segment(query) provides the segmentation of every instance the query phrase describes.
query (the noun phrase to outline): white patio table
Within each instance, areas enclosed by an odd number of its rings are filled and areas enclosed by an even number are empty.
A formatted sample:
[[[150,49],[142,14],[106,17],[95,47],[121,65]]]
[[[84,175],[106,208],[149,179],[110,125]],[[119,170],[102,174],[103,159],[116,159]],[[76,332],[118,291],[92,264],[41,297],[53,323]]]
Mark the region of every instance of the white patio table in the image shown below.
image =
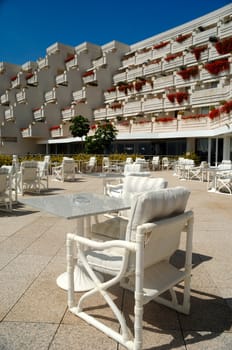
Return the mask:
[[[44,196],[25,198],[20,198],[20,202],[26,205],[51,214],[69,219],[78,219],[77,232],[79,234],[85,233],[86,237],[90,231],[90,218],[97,215],[115,211],[119,211],[131,208],[128,200],[120,198],[114,198],[104,195],[84,192],[84,193],[67,194],[51,196]],[[74,284],[75,288],[75,291],[85,291],[90,289],[92,285],[85,270],[77,263],[74,276],[75,276]],[[67,291],[67,272],[63,272],[56,280],[58,286]]]

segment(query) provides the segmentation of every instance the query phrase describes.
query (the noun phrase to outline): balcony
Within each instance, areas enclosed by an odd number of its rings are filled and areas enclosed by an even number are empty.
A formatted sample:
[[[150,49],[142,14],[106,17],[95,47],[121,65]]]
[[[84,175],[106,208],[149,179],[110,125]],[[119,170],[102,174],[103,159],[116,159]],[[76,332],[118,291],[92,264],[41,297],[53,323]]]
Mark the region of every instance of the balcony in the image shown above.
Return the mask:
[[[29,73],[36,69],[37,69],[38,66],[36,62],[29,61],[27,62],[22,65],[22,69],[24,72],[28,72]]]
[[[96,76],[96,72],[95,70],[91,70],[86,72],[82,75],[83,82],[84,84],[96,82],[97,78]]]
[[[10,108],[6,110],[5,111],[5,120],[6,122],[10,121],[14,121],[15,120],[14,111],[12,106],[10,106]]]
[[[71,135],[70,131],[69,130],[69,124],[59,124],[61,125],[54,126],[49,129],[50,133],[50,137],[53,138],[59,138],[70,137]]]
[[[0,100],[1,105],[9,106],[10,102],[10,98],[9,94],[10,95],[8,91],[6,91],[5,94],[1,95]]]
[[[21,72],[19,72],[19,73],[11,78],[11,88],[19,88],[24,87],[26,86],[26,82],[25,75]]]
[[[162,42],[158,43],[153,46],[153,55],[152,59],[156,59],[165,55],[166,54],[171,52],[171,45],[169,41],[165,42]]]
[[[144,68],[143,71],[144,76],[148,76],[153,75],[157,73],[161,72],[162,68],[162,60],[160,59],[156,60],[153,60],[147,63]]]
[[[142,64],[147,61],[152,59],[152,48],[150,47],[151,48],[147,48],[141,49],[138,53],[137,51],[136,60],[136,64],[139,65],[137,64]]]
[[[207,61],[208,59],[209,54],[209,50],[207,45],[205,45],[203,46],[195,47],[192,51],[185,54],[184,59],[184,65],[188,65],[195,64],[200,60],[201,61]],[[198,57],[199,56],[198,60],[196,57]]]
[[[101,67],[107,65],[107,58],[105,55],[97,59],[92,61],[93,65],[94,69],[95,68]]]
[[[164,58],[163,66],[163,70],[174,70],[177,68],[175,67],[182,66],[184,63],[184,56],[182,52],[177,52],[179,53],[171,54],[167,55],[165,59]]]
[[[43,121],[45,118],[44,110],[43,106],[40,108],[36,108],[32,110],[33,114],[33,117],[35,121]]]
[[[207,89],[194,91],[191,96],[191,103],[193,107],[196,107],[214,105],[215,101],[220,101],[227,100],[230,98],[231,94],[231,90],[230,86],[224,86],[226,87],[209,88]]]
[[[199,32],[194,35],[193,38],[193,45],[197,45],[205,43],[209,41],[209,37],[213,36],[217,36],[218,35],[217,31],[217,27],[215,27],[208,29],[204,30]]]
[[[28,124],[30,125],[26,128],[22,128],[21,130],[21,134],[22,138],[47,138],[48,136],[47,124],[41,123],[31,123],[33,124]]]
[[[45,101],[47,104],[50,103],[55,103],[57,99],[56,96],[56,88],[54,88],[50,91],[46,92],[44,96],[45,100]]]
[[[107,117],[107,109],[105,108],[97,108],[99,109],[95,109],[93,113],[94,113],[94,118],[95,120],[99,120],[103,119]]]
[[[140,120],[133,121],[133,123],[131,127],[131,131],[134,132],[152,132],[153,128],[153,124],[151,120],[142,119]]]
[[[180,131],[200,130],[198,131],[209,129],[210,124],[210,120],[207,116],[203,115],[194,115],[192,116],[181,116],[179,119],[179,124],[178,122],[179,130]]]
[[[65,72],[57,76],[56,77],[56,84],[58,85],[67,86],[68,84],[68,80],[67,73],[65,70]]]
[[[61,116],[62,120],[71,120],[76,115],[75,106],[69,106],[61,110]]]
[[[232,34],[232,22],[230,19],[230,21],[226,23],[222,23],[219,30],[220,30],[220,37],[223,38],[230,37]]]
[[[122,60],[122,66],[124,67],[133,66],[131,65],[136,65],[136,61],[135,52],[131,52],[133,53],[129,53],[129,54],[124,56]]]
[[[27,101],[25,88],[23,89],[19,92],[16,94],[16,101],[19,103],[26,103]]]
[[[48,57],[46,56],[45,58],[41,59],[40,58],[37,62],[39,71],[40,70],[50,67],[49,66]]]
[[[30,74],[26,75],[25,80],[26,78],[27,85],[32,86],[37,86],[38,84],[38,77],[36,72],[32,73],[28,73]]]
[[[72,56],[66,59],[65,61],[66,69],[69,70],[78,68],[78,60],[77,55],[72,55]]]
[[[168,74],[170,75],[160,77],[154,80],[154,91],[158,91],[156,92],[162,91],[166,88],[168,88],[174,86],[174,78],[173,74]]]
[[[163,110],[163,98],[152,98],[145,100],[142,105],[142,111],[145,112],[151,112],[155,111],[159,112]]]
[[[73,92],[72,96],[74,101],[78,102],[86,99],[87,91],[86,87],[81,88],[83,89]]]
[[[178,120],[173,118],[169,118],[163,117],[165,118],[160,118],[156,120],[154,125],[153,128],[153,132],[167,133],[168,132],[174,132],[178,131]]]
[[[143,77],[144,73],[143,71],[143,67],[136,67],[138,68],[130,69],[128,70],[127,75],[127,81],[132,81],[136,79],[138,77]]]
[[[114,83],[114,84],[118,84],[120,82],[127,81],[127,72],[125,71],[114,75],[113,79]]]
[[[132,102],[127,102],[124,106],[124,115],[134,115],[138,114],[142,112],[142,102],[140,101],[134,101]]]
[[[172,44],[172,53],[177,53],[175,52],[183,51],[187,48],[192,45],[192,35],[190,32],[189,34],[181,35],[177,36],[177,37],[173,43]]]

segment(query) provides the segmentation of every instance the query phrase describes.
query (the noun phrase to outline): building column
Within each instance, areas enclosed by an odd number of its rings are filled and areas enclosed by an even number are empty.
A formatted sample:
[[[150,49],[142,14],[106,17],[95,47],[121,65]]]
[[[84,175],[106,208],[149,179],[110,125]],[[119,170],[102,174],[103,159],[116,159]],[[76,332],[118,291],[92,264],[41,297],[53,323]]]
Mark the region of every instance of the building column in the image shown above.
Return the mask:
[[[231,143],[231,137],[229,136],[224,136],[223,141],[223,159],[226,160],[230,160],[230,151],[231,145],[230,147]]]

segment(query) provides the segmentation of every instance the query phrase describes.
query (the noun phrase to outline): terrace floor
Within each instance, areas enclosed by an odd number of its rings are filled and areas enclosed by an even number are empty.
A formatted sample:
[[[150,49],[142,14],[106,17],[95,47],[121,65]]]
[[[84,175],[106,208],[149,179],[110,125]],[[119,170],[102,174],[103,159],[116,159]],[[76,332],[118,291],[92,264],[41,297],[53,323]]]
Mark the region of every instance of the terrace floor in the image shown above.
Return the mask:
[[[94,348],[96,350],[116,350],[124,348],[105,335],[70,313],[67,307],[67,293],[56,285],[56,277],[66,269],[65,250],[66,233],[74,231],[76,223],[44,213],[19,204],[10,215],[0,211],[0,350],[81,350]],[[187,317],[154,302],[146,305],[144,315],[144,349],[165,350],[173,349],[186,350],[225,350],[232,349],[232,196],[207,192],[207,184],[197,181],[181,181],[170,171],[152,172],[153,177],[163,177],[167,179],[170,186],[182,185],[192,190],[187,208],[193,209],[195,218],[194,225],[193,265],[191,291],[191,313]],[[101,177],[78,175],[76,182],[59,182],[49,179],[49,191],[44,194],[56,194],[87,191],[99,193],[103,192],[103,181]],[[111,290],[128,316],[132,321],[131,306],[132,294],[118,287]],[[106,321],[114,324],[115,320],[102,300],[96,297],[93,301],[98,307],[95,313],[99,313]]]

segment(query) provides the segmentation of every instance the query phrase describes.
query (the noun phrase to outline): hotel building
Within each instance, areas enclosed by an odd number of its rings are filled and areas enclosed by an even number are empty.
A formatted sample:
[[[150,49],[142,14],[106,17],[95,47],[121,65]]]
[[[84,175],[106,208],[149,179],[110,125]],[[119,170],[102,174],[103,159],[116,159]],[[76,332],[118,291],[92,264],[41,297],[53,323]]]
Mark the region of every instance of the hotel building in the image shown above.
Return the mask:
[[[89,135],[93,135],[99,123],[107,117],[118,129],[117,139],[112,146],[112,152],[121,152],[149,155],[181,155],[187,152],[197,153],[202,159],[214,164],[224,159],[232,159],[232,3],[208,14],[172,29],[131,45],[113,41],[101,46],[85,42],[74,47],[59,43],[55,43],[46,49],[46,55],[35,62],[29,61],[22,65],[0,62],[0,154],[51,153],[74,153],[78,152],[81,139],[72,137],[69,129],[70,121],[74,116],[81,115],[89,119],[91,127]]]

